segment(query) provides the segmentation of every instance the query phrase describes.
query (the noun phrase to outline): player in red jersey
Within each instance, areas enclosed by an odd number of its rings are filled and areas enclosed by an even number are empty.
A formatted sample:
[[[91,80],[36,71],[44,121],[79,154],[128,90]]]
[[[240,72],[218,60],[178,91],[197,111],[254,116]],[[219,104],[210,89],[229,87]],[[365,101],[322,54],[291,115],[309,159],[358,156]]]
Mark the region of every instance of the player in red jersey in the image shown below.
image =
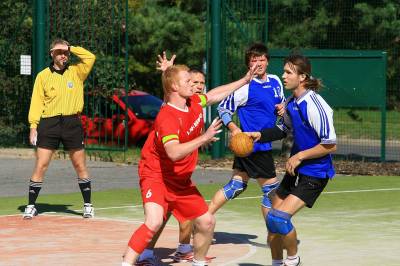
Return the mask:
[[[153,130],[150,134],[143,148],[139,165],[140,184],[145,213],[145,222],[133,234],[123,257],[123,265],[132,265],[151,240],[162,224],[167,212],[171,212],[179,222],[194,220],[194,266],[202,266],[206,264],[205,257],[211,242],[215,223],[215,217],[208,212],[208,206],[204,199],[190,179],[197,163],[198,149],[201,145],[219,140],[215,135],[220,132],[221,120],[215,120],[202,135],[202,130],[204,126],[203,113],[203,107],[219,102],[237,89],[250,81],[257,66],[253,67],[242,79],[216,88],[205,94],[200,95],[194,94],[189,72],[189,68],[183,65],[175,65],[168,68],[162,75],[165,103],[162,107],[156,119]]]

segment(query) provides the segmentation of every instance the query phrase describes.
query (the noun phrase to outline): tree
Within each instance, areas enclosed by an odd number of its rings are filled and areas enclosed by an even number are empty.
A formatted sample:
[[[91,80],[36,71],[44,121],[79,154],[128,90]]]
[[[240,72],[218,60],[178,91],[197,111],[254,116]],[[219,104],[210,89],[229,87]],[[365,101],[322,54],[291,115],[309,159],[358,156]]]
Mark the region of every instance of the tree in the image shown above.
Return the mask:
[[[138,88],[152,93],[161,96],[161,91],[160,74],[155,71],[157,55],[167,50],[170,56],[174,52],[177,56],[177,63],[187,64],[189,67],[196,66],[201,66],[205,56],[205,26],[204,22],[200,20],[201,15],[197,15],[191,14],[179,9],[178,5],[172,5],[167,7],[162,5],[158,5],[158,1],[147,1],[146,4],[131,12],[129,19],[129,38],[130,48],[129,52],[130,58],[129,72],[131,81],[134,81]]]

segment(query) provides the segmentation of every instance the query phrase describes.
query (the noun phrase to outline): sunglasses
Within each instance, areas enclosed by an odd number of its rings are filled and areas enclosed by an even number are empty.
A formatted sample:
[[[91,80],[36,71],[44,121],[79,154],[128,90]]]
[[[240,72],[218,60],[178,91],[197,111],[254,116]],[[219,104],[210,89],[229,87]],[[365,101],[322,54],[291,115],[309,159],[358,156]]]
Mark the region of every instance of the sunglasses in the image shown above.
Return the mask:
[[[70,56],[70,52],[69,51],[57,49],[57,50],[50,51],[53,52],[54,57],[55,56],[63,54],[63,55],[68,57]]]

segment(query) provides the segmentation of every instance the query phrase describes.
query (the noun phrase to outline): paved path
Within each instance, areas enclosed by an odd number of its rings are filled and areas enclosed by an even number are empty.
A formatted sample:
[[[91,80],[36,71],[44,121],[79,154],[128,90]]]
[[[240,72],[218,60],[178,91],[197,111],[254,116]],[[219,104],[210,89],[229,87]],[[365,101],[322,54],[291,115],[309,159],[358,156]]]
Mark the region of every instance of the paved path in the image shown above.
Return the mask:
[[[138,187],[138,181],[137,166],[107,162],[92,161],[87,162],[90,173],[93,177],[93,190],[97,191],[122,188],[131,188]],[[0,157],[0,197],[19,196],[25,196],[27,192],[29,180],[33,170],[35,161],[33,158],[14,158]],[[41,194],[50,194],[75,192],[79,191],[76,179],[76,175],[70,160],[53,160],[47,172]],[[223,183],[227,181],[231,175],[231,170],[196,169],[193,179],[196,183],[212,183],[214,182]]]

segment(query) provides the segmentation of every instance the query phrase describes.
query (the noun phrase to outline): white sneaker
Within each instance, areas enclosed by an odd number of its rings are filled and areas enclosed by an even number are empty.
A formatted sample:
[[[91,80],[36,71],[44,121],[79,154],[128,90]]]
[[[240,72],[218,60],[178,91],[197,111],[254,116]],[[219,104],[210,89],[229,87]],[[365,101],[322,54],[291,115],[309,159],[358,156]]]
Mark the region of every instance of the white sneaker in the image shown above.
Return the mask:
[[[94,209],[90,203],[85,203],[83,209],[83,218],[93,218],[94,216]]]
[[[289,260],[290,259],[285,259],[283,263],[284,266],[298,266],[302,265],[301,261],[299,256],[298,255],[297,259]]]
[[[23,218],[24,219],[31,219],[38,214],[37,209],[36,211],[35,205],[27,205],[24,211]]]

